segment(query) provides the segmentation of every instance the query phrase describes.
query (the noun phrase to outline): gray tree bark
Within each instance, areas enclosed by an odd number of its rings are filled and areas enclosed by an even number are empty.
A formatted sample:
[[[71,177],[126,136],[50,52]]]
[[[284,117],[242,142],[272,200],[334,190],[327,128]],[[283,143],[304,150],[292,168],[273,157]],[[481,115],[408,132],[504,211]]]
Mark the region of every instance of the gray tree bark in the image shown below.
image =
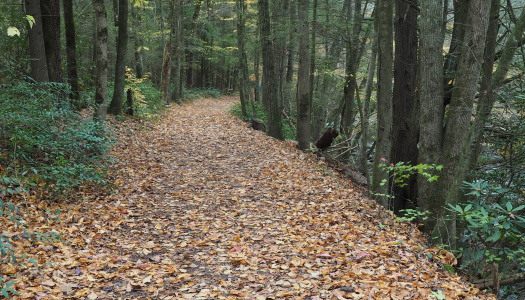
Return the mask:
[[[95,103],[96,105],[94,117],[95,121],[103,123],[106,119],[107,113],[107,94],[108,72],[108,40],[107,17],[104,0],[92,0],[95,13],[97,33],[95,43],[96,58],[95,65]]]
[[[77,109],[83,108],[78,104],[80,90],[79,86],[77,68],[76,45],[76,35],[74,18],[73,11],[73,1],[63,1],[64,19],[65,26],[66,46],[66,54],[67,66],[68,82],[71,88],[70,98]]]
[[[47,66],[47,60],[45,50],[42,25],[42,19],[40,5],[40,0],[26,0],[26,14],[34,17],[35,23],[32,27],[28,29],[29,35],[29,48],[31,60],[31,75],[34,80],[38,82],[45,82],[49,81],[49,78]]]
[[[393,72],[392,68],[393,62],[393,0],[379,0],[376,13],[378,40],[378,77],[377,100],[377,130],[376,151],[374,157],[372,181],[371,192],[377,194],[387,194],[388,190],[388,185],[381,186],[381,182],[388,179],[388,174],[378,166],[384,160],[388,160],[390,155],[392,124],[392,82]],[[378,202],[385,207],[388,207],[388,198],[384,196],[378,196]]]
[[[469,129],[472,113],[483,57],[490,10],[490,0],[469,1],[467,25],[465,29],[464,43],[459,46],[461,55],[459,59],[458,67],[450,105],[448,109],[446,126],[443,138],[443,148],[440,160],[443,165],[443,169],[432,194],[435,198],[435,203],[440,209],[437,223],[432,232],[433,243],[450,245],[454,250],[456,239],[455,216],[451,215],[444,209],[447,197],[453,184],[457,168]]]
[[[309,148],[310,136],[311,96],[310,98],[310,52],[309,29],[308,6],[308,0],[298,0],[298,18],[299,22],[298,27],[299,49],[299,65],[298,74],[297,97],[297,134],[298,148],[304,150]]]
[[[262,101],[266,108],[268,119],[268,134],[272,137],[283,140],[282,130],[282,126],[279,109],[278,88],[279,81],[275,59],[277,57],[272,38],[269,4],[269,0],[258,0],[259,22],[261,37],[261,46],[263,66],[262,93]]]
[[[128,41],[128,0],[119,0],[118,30],[117,47],[117,54],[115,68],[115,80],[113,97],[110,105],[108,109],[108,112],[115,115],[122,115],[122,106],[124,94],[125,80],[125,72]]]
[[[442,47],[443,43],[442,26],[443,0],[422,0],[420,7],[420,31],[419,50],[420,54],[419,63],[419,84],[420,112],[420,122],[418,163],[423,164],[438,164],[441,153],[442,146],[443,122],[444,107],[443,104],[444,93],[443,84],[443,64]],[[420,196],[418,204],[421,211],[430,211],[432,216],[425,221],[425,231],[430,232],[434,226],[435,221],[432,217],[437,215],[440,208],[436,204],[431,184],[421,175],[418,179],[418,192]]]

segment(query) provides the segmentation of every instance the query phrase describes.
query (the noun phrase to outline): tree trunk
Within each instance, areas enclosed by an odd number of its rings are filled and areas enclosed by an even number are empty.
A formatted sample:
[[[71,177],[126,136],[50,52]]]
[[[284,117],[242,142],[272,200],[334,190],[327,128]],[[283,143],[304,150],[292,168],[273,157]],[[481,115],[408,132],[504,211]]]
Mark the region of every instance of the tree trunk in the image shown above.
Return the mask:
[[[63,82],[62,68],[60,50],[60,15],[59,0],[41,0],[40,4],[41,6],[42,21],[44,44],[48,67],[49,80],[55,82]]]
[[[393,74],[392,70],[393,58],[393,26],[392,22],[393,10],[393,0],[379,0],[376,14],[378,38],[378,77],[377,100],[377,131],[376,150],[374,158],[372,184],[371,188],[372,193],[381,194],[386,194],[388,191],[387,186],[380,186],[381,181],[389,179],[385,171],[380,169],[379,165],[383,159],[388,160],[390,152],[390,145],[392,117],[392,80]],[[381,205],[388,208],[388,198],[384,196],[379,196],[378,200]]]
[[[122,110],[123,98],[124,98],[126,59],[128,39],[128,0],[119,0],[118,30],[117,47],[117,54],[115,68],[115,80],[113,97],[109,107],[108,112],[115,115],[122,115]]]
[[[443,167],[438,183],[434,186],[435,190],[433,194],[437,206],[441,208],[437,223],[432,232],[433,243],[450,245],[454,250],[456,241],[455,228],[455,216],[450,214],[444,209],[448,195],[454,182],[455,174],[465,142],[469,128],[472,115],[472,111],[482,64],[490,9],[490,0],[476,0],[469,2],[467,25],[465,31],[464,43],[459,46],[461,55],[459,59],[455,87],[452,92],[452,97],[447,116],[447,121],[443,139],[443,150],[441,154],[441,160]],[[448,202],[453,205],[457,198]]]
[[[47,66],[47,61],[44,43],[42,24],[42,20],[40,4],[40,0],[26,0],[26,14],[34,17],[35,23],[30,29],[28,26],[29,40],[29,49],[31,61],[31,77],[37,82],[45,82],[49,81],[49,76]]]
[[[347,5],[346,3],[348,20],[352,22],[347,22],[346,49],[346,54],[345,83],[343,90],[341,117],[340,132],[344,135],[348,137],[351,135],[352,126],[355,120],[356,113],[355,94],[357,85],[356,74],[359,62],[359,36],[362,22],[361,19],[361,0],[355,0],[355,4],[353,8],[350,0]],[[350,151],[346,151],[342,156],[342,160],[348,160],[350,156]],[[345,148],[349,149],[351,148],[350,141],[349,141]]]
[[[171,44],[172,69],[173,90],[171,96],[172,102],[180,103],[182,100],[182,53],[183,55],[182,46],[183,16],[182,11],[183,7],[182,0],[173,0],[170,2],[171,18],[172,38],[173,40]]]
[[[168,85],[170,81],[170,77],[171,53],[171,44],[169,39],[168,39],[165,44],[162,68],[161,88],[162,96],[167,105],[169,102],[168,89]]]
[[[92,0],[95,13],[97,33],[95,43],[96,54],[95,79],[95,104],[97,105],[94,117],[95,121],[100,122],[104,122],[107,114],[107,94],[108,72],[108,40],[107,17],[104,0]]]
[[[70,98],[77,109],[84,108],[78,103],[80,90],[79,86],[77,69],[76,48],[76,35],[74,19],[73,8],[73,1],[63,1],[64,19],[65,26],[66,44],[66,52],[67,66],[68,82],[71,88]]]
[[[370,101],[372,93],[373,81],[375,75],[377,56],[377,35],[372,38],[371,47],[371,52],[369,64],[366,84],[365,91],[365,96],[362,102],[361,123],[361,131],[362,131],[360,144],[359,159],[359,165],[358,169],[366,178],[368,186],[371,186],[371,180],[369,172],[368,159],[368,145],[369,123],[369,113]]]
[[[304,150],[309,148],[310,136],[310,117],[311,113],[310,80],[310,56],[309,33],[308,6],[308,0],[298,0],[298,18],[299,22],[298,26],[299,50],[299,66],[298,75],[297,98],[297,134],[298,148]]]
[[[247,58],[245,46],[245,13],[247,9],[247,6],[244,0],[237,0],[237,17],[238,21],[237,26],[237,32],[239,59],[240,79],[239,81],[240,85],[239,91],[242,111],[243,117],[247,119],[248,117],[248,113],[246,107],[248,103],[248,86],[248,81],[249,77],[248,72]]]
[[[443,99],[443,64],[442,47],[443,43],[442,36],[442,26],[443,0],[422,0],[420,7],[420,39],[419,50],[420,54],[419,63],[419,79],[420,119],[419,148],[418,159],[418,164],[438,164],[442,148],[443,116],[444,112]],[[429,211],[431,217],[426,220],[424,229],[427,232],[431,231],[435,223],[433,217],[438,215],[439,208],[435,202],[431,184],[421,175],[418,179],[418,194],[425,196],[418,199],[419,209],[424,212]]]
[[[418,39],[417,38],[417,0],[410,0],[407,2],[397,1],[396,6],[394,30],[395,30],[395,51],[394,72],[393,105],[392,147],[390,157],[390,162],[394,164],[400,162],[404,162],[411,165],[417,165],[417,149],[419,121],[418,117],[419,113],[416,92],[417,50]],[[416,192],[416,175],[413,175],[404,182],[407,186],[402,187],[391,182],[389,185],[392,189],[391,194],[394,196],[393,201],[393,210],[398,215],[400,210],[408,208],[409,201],[416,201],[417,197]]]
[[[263,71],[262,94],[262,99],[267,111],[268,123],[268,134],[272,137],[283,140],[281,119],[280,118],[278,93],[278,77],[275,59],[277,57],[275,51],[271,32],[269,4],[269,0],[258,0],[259,21],[261,36],[261,48],[263,56]]]
[[[143,63],[141,50],[142,50],[143,43],[139,35],[140,31],[141,17],[139,13],[137,12],[137,8],[132,4],[131,10],[131,14],[133,22],[133,27],[131,31],[134,43],[134,47],[135,69],[136,77],[139,79],[143,77]]]

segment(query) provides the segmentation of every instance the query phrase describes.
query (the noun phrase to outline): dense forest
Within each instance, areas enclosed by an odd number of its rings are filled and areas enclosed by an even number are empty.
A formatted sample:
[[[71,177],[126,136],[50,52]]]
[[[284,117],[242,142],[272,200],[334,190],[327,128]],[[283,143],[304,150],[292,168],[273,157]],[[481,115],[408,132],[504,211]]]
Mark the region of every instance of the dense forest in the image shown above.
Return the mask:
[[[267,134],[279,140],[294,140],[300,150],[317,152],[324,160],[346,164],[363,174],[371,197],[400,218],[418,223],[431,242],[455,253],[459,260],[458,271],[474,280],[501,274],[492,287],[503,296],[520,292],[525,264],[525,115],[525,50],[525,2],[517,0],[479,0],[461,1],[439,0],[259,0],[255,1],[167,0],[0,0],[0,205],[2,214],[16,216],[17,195],[33,196],[43,200],[63,199],[84,185],[111,186],[107,173],[112,158],[106,155],[115,138],[106,123],[108,113],[121,119],[131,115],[144,119],[162,118],[163,109],[199,97],[238,94],[241,102],[231,111],[252,124],[263,123]],[[8,247],[0,246],[3,255],[9,255]],[[7,238],[0,235],[2,243],[9,243]]]

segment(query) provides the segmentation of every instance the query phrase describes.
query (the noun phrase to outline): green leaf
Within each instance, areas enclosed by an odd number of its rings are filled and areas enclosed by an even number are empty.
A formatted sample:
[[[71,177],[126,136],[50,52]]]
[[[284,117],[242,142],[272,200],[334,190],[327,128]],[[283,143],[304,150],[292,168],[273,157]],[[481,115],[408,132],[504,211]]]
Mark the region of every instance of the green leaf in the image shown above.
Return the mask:
[[[29,258],[28,260],[32,263],[38,266],[38,263],[35,258]]]
[[[506,205],[507,211],[512,211],[512,204],[509,200],[507,203],[506,201]]]
[[[13,26],[9,27],[8,27],[7,31],[7,35],[9,36],[13,36],[16,35],[20,36],[20,31],[15,27],[11,27]]]
[[[30,15],[26,15],[26,19],[28,22],[31,29],[36,22],[33,16]]]
[[[491,241],[495,241],[499,240],[499,239],[501,236],[501,231],[497,230],[493,235],[486,239],[487,242]]]

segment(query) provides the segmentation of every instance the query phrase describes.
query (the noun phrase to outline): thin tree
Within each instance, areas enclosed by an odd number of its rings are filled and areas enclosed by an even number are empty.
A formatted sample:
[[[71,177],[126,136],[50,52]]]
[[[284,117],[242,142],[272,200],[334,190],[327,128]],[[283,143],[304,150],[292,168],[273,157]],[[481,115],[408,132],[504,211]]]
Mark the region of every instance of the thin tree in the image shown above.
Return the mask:
[[[298,148],[304,150],[309,148],[310,136],[311,103],[310,90],[310,51],[309,30],[308,7],[308,0],[298,0],[298,16],[299,24],[298,29],[299,49],[299,65],[297,91],[297,134]]]
[[[95,13],[97,34],[96,33],[95,48],[95,54],[96,58],[95,65],[95,102],[96,106],[94,118],[97,122],[103,122],[106,120],[107,112],[107,94],[108,72],[108,40],[107,17],[104,0],[92,0]]]
[[[73,7],[73,1],[63,1],[64,20],[65,26],[66,48],[67,71],[68,77],[68,82],[71,88],[71,92],[69,96],[74,104],[78,109],[83,108],[78,104],[80,89],[78,79],[77,65],[76,46],[76,35],[74,18]]]
[[[379,0],[376,13],[378,41],[378,77],[377,100],[377,131],[376,150],[374,158],[373,167],[372,185],[371,189],[373,193],[386,195],[387,191],[387,187],[380,184],[389,177],[379,166],[382,162],[389,159],[391,141],[392,111],[392,79],[393,73],[392,69],[393,59],[393,26],[392,22],[393,10],[393,0]],[[381,195],[378,199],[381,205],[388,207],[388,198]]]
[[[182,0],[170,0],[171,26],[171,53],[172,69],[171,74],[172,74],[171,78],[173,82],[173,90],[171,94],[171,100],[179,104],[182,99],[182,61],[183,49],[182,44],[183,40],[182,36],[183,32],[183,4]]]
[[[127,51],[128,39],[128,0],[119,0],[118,17],[118,27],[117,50],[117,54],[115,66],[115,80],[113,96],[107,112],[116,115],[122,114],[122,106],[124,94],[125,80],[125,71]]]
[[[239,79],[240,87],[239,92],[240,96],[241,106],[242,113],[244,118],[248,118],[248,113],[246,108],[248,101],[249,88],[248,83],[248,73],[247,56],[245,46],[245,13],[247,9],[247,6],[244,0],[236,0],[237,16],[237,33],[239,60],[240,77]]]

